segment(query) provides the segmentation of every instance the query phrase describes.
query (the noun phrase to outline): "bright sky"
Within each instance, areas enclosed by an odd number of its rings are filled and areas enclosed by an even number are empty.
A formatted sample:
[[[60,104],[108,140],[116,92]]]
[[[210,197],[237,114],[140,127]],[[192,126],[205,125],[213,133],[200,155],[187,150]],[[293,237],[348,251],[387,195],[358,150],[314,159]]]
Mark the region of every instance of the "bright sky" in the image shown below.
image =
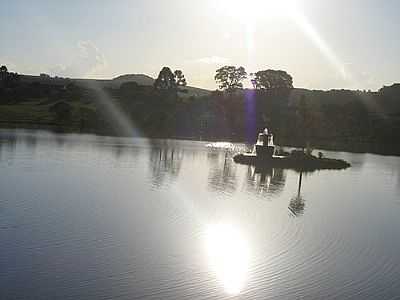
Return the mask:
[[[155,77],[163,66],[183,70],[190,85],[212,89],[217,88],[213,78],[217,68],[226,64],[244,66],[249,73],[269,68],[286,70],[293,76],[295,86],[314,89],[347,88],[374,89],[400,81],[400,41],[399,37],[400,21],[400,0],[386,0],[282,0],[122,0],[116,1],[96,0],[44,1],[0,0],[0,64],[6,64],[10,70],[26,74],[38,74],[42,72],[60,76],[96,78],[109,78],[128,73],[143,73]]]

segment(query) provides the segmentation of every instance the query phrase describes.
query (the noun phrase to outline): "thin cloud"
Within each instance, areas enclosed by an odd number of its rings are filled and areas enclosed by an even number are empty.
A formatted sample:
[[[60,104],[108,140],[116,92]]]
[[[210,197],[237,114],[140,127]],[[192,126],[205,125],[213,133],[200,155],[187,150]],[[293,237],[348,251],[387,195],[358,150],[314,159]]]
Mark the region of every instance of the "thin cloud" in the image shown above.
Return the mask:
[[[76,51],[70,64],[66,65],[58,65],[50,69],[51,73],[58,76],[69,77],[83,77],[90,76],[94,75],[105,67],[106,67],[107,63],[105,57],[97,47],[90,41],[79,41],[76,47]]]

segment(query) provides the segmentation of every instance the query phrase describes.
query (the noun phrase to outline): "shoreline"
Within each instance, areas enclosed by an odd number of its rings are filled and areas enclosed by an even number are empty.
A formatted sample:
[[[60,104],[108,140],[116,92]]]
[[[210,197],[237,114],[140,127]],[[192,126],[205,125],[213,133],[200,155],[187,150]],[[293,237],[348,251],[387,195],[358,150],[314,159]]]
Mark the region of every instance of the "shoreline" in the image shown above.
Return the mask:
[[[400,156],[400,144],[387,144],[367,142],[339,141],[341,140],[327,141],[316,140],[311,143],[313,146],[314,150],[320,150],[340,152],[345,152],[361,154],[374,154],[388,156]],[[78,128],[56,123],[18,122],[0,121],[0,130],[40,130],[47,131],[58,134],[85,134],[108,137],[128,137],[130,136],[113,134],[110,132],[98,130],[77,130]],[[169,139],[193,141],[204,142],[216,142],[221,141],[235,143],[248,144],[247,142],[239,139],[235,139],[212,137],[208,137],[204,138],[193,136],[165,135],[152,135],[146,136],[134,136],[140,138],[146,137],[153,139]],[[281,141],[277,138],[277,146],[285,148],[301,148],[301,145],[295,142],[291,142],[284,139]]]

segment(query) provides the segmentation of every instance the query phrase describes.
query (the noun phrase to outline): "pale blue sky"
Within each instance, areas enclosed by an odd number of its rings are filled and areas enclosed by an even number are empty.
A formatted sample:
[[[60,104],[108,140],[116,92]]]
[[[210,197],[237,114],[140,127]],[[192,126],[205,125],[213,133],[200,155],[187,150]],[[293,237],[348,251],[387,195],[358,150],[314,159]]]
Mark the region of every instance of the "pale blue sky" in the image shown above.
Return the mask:
[[[37,74],[44,72],[54,75],[73,77],[109,78],[128,73],[142,73],[155,76],[164,65],[183,70],[190,85],[215,89],[214,76],[216,68],[225,64],[242,65],[250,72],[269,68],[286,70],[293,75],[295,86],[316,89],[345,88],[374,89],[400,81],[400,41],[399,37],[400,21],[400,1],[392,0],[334,0],[295,0],[295,16],[280,12],[272,13],[271,5],[283,1],[259,0],[248,1],[228,0],[158,0],[80,1],[76,0],[62,1],[0,0],[0,64],[5,64],[12,70],[21,73]],[[229,2],[234,9],[229,11],[223,11]]]

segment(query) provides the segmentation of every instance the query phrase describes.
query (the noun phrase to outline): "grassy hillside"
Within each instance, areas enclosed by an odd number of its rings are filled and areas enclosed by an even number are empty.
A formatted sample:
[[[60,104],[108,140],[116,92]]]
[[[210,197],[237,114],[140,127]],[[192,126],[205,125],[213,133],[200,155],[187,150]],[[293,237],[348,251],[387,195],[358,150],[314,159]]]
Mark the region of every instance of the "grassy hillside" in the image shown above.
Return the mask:
[[[44,84],[49,85],[59,85],[66,86],[72,83],[82,87],[88,87],[94,84],[99,85],[104,88],[108,88],[119,89],[123,83],[131,82],[135,82],[140,85],[147,86],[153,86],[155,79],[149,76],[142,74],[125,74],[117,77],[113,79],[96,79],[62,78],[41,76],[25,75],[20,75],[20,81],[27,84],[36,83]],[[185,98],[190,97],[200,97],[209,95],[211,91],[204,89],[188,86],[183,89],[188,91],[180,93],[180,96]]]
[[[75,80],[55,78],[54,79],[22,76],[19,81],[7,86],[0,86],[0,127],[42,127],[69,132],[86,132],[110,135],[125,135],[140,134],[153,137],[174,137],[210,140],[220,140],[241,141],[253,143],[258,132],[267,126],[275,133],[277,144],[303,146],[308,143],[315,147],[339,150],[400,154],[400,142],[397,137],[400,130],[400,85],[396,84],[374,92],[339,90],[324,91],[300,89],[244,90],[233,93],[213,92],[206,91],[202,96],[194,96],[168,91],[157,90],[148,84],[142,85],[129,81],[135,78],[151,83],[152,78],[142,75],[127,75],[111,80]]]

